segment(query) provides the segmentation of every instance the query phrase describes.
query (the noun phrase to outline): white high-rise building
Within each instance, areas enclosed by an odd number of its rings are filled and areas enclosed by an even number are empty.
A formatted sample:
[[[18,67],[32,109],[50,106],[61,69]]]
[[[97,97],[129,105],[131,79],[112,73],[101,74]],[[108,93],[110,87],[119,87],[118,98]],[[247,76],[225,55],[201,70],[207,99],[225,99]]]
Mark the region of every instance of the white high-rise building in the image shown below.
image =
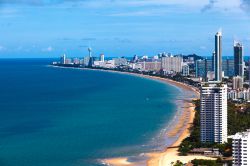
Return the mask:
[[[211,143],[223,143],[227,142],[227,85],[220,82],[217,82],[213,81],[215,82],[211,82],[203,83],[203,84],[201,88],[201,102],[200,121],[201,129],[200,127],[201,135],[201,142],[206,143],[206,142]]]
[[[232,139],[233,157],[233,166],[249,166],[250,164],[250,130],[247,130],[247,132],[244,132],[238,133],[233,136],[232,135]]]
[[[104,54],[101,54],[100,57],[100,61],[103,62],[105,61],[105,58]]]
[[[161,67],[165,73],[178,73],[182,72],[183,58],[182,56],[168,56],[166,57],[162,57],[161,62]]]
[[[182,75],[185,76],[189,76],[189,65],[185,63],[184,65],[183,63],[182,70]]]

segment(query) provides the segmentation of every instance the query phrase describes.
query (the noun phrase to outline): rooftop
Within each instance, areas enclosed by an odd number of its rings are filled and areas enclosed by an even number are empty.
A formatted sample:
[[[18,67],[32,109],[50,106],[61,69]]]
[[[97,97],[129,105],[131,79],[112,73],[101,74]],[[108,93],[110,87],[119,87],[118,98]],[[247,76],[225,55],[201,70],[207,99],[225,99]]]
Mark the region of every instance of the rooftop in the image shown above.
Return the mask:
[[[234,134],[236,135],[231,136],[231,138],[236,139],[244,138],[248,138],[249,140],[250,136],[250,129],[249,129],[245,132],[241,132]]]

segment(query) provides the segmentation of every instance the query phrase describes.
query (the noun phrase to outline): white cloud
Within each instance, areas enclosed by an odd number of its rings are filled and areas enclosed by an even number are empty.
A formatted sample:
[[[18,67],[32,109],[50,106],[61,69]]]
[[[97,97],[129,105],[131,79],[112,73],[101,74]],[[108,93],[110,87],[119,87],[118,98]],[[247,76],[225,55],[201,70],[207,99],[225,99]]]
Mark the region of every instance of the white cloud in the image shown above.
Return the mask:
[[[204,12],[211,11],[232,13],[230,12],[238,13],[243,11],[248,12],[250,7],[250,3],[249,0],[55,0],[57,1],[49,0],[45,1],[35,0],[27,0],[23,1],[13,0],[0,0],[0,5],[2,1],[2,3],[13,4],[13,3],[18,4],[24,5],[24,4],[38,7],[62,9],[71,9],[75,8],[99,10],[108,9],[107,11],[113,11],[113,13],[108,13],[108,15],[115,16],[139,16],[162,15],[171,12],[171,13],[182,12],[180,13],[195,12]],[[18,11],[10,9],[4,9],[0,11],[0,16],[10,17],[15,15],[20,14]]]
[[[10,7],[7,8],[1,8],[0,11],[0,17],[13,17],[20,16],[20,13],[17,12],[19,11]]]
[[[48,47],[43,49],[42,50],[42,51],[47,52],[51,52],[55,49],[51,46]]]
[[[201,51],[202,50],[206,50],[208,48],[205,46],[200,46]]]

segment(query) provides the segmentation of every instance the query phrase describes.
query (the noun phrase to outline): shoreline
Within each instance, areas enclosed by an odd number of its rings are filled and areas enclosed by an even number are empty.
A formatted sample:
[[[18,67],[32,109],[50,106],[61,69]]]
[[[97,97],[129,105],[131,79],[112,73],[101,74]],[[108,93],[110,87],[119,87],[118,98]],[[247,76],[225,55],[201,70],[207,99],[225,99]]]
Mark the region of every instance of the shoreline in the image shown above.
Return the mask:
[[[170,146],[166,147],[159,151],[146,153],[145,155],[148,159],[144,162],[130,162],[128,157],[121,157],[105,159],[101,160],[101,163],[111,166],[136,166],[140,165],[155,166],[164,166],[173,165],[170,163],[180,160],[186,162],[190,161],[196,158],[199,159],[213,159],[208,157],[202,156],[178,156],[178,147],[184,139],[190,135],[190,127],[191,127],[195,117],[194,105],[191,100],[199,98],[199,93],[198,89],[189,85],[179,82],[166,78],[156,77],[158,76],[152,76],[134,73],[127,72],[123,72],[111,70],[84,68],[65,67],[57,66],[52,67],[66,68],[70,68],[84,70],[94,70],[106,72],[131,75],[133,76],[160,81],[163,83],[173,86],[180,89],[184,93],[186,93],[181,100],[184,102],[182,108],[177,108],[183,110],[177,110],[176,115],[180,112],[177,119],[178,122],[173,125],[167,133],[166,137],[173,138],[177,137],[174,142]],[[192,94],[192,97],[189,95]]]
[[[108,71],[106,72],[111,72],[132,75],[144,78],[160,81],[166,84],[177,87],[177,88],[181,89],[182,92],[186,91],[186,93],[192,93],[197,97],[186,99],[184,98],[188,96],[187,95],[182,99],[180,100],[184,101],[183,105],[184,107],[177,109],[183,109],[181,110],[177,110],[181,112],[180,113],[179,117],[177,119],[178,123],[175,123],[173,127],[171,127],[166,136],[167,137],[177,137],[177,138],[170,146],[166,147],[163,148],[162,151],[156,152],[152,152],[145,154],[148,158],[146,162],[146,166],[165,166],[170,165],[172,164],[168,164],[168,160],[175,159],[175,156],[178,156],[178,147],[184,139],[190,135],[190,131],[189,128],[191,127],[194,120],[195,116],[194,106],[192,102],[193,99],[199,98],[199,93],[197,89],[195,88],[180,82],[175,81],[167,78],[161,78],[156,76],[152,76],[133,73],[126,72],[112,71]],[[128,159],[130,158],[123,157],[119,157],[117,158],[106,159],[102,161],[105,163],[111,166],[135,166],[142,165],[142,163],[138,162],[129,162]],[[204,158],[204,156],[201,156],[197,158]],[[88,69],[91,70],[96,70],[94,69]],[[175,147],[176,148],[171,148],[171,147]],[[177,161],[178,159],[174,160]]]

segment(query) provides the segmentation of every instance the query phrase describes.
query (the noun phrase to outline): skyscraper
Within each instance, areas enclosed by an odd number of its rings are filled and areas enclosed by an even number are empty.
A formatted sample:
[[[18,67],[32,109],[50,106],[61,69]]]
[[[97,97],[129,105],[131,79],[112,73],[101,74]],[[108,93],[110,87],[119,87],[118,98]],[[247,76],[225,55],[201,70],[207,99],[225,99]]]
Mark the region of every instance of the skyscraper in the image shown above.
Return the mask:
[[[214,59],[215,57],[214,61],[215,65],[214,69],[215,71],[215,81],[222,81],[222,34],[221,32],[217,32],[215,36],[215,54]]]
[[[236,133],[233,137],[232,135],[232,139],[233,157],[233,166],[246,166],[250,164],[250,130],[245,131],[247,132]]]
[[[202,85],[201,90],[201,104],[200,121],[201,129],[200,127],[201,135],[201,142],[206,143],[223,143],[227,142],[227,86],[226,84],[222,84],[219,82],[207,82]]]
[[[224,76],[228,76],[229,77],[234,76],[234,60],[232,59],[227,58],[227,59],[222,60],[222,71],[224,72]]]
[[[237,42],[235,42],[234,45],[234,64],[235,72],[235,76],[239,76],[243,78],[244,77],[243,62],[243,47],[241,43]]]
[[[209,71],[213,71],[212,68],[212,60],[210,59],[206,59],[202,60],[197,60],[195,64],[196,77],[201,77],[204,79],[202,80],[207,80],[207,75]]]
[[[88,49],[89,55],[85,57],[84,58],[83,62],[84,61],[83,63],[85,66],[92,67],[92,66],[94,62],[94,58],[92,56],[92,49],[89,47]]]
[[[136,55],[135,54],[132,60],[132,62],[137,62],[138,60],[138,56]]]

